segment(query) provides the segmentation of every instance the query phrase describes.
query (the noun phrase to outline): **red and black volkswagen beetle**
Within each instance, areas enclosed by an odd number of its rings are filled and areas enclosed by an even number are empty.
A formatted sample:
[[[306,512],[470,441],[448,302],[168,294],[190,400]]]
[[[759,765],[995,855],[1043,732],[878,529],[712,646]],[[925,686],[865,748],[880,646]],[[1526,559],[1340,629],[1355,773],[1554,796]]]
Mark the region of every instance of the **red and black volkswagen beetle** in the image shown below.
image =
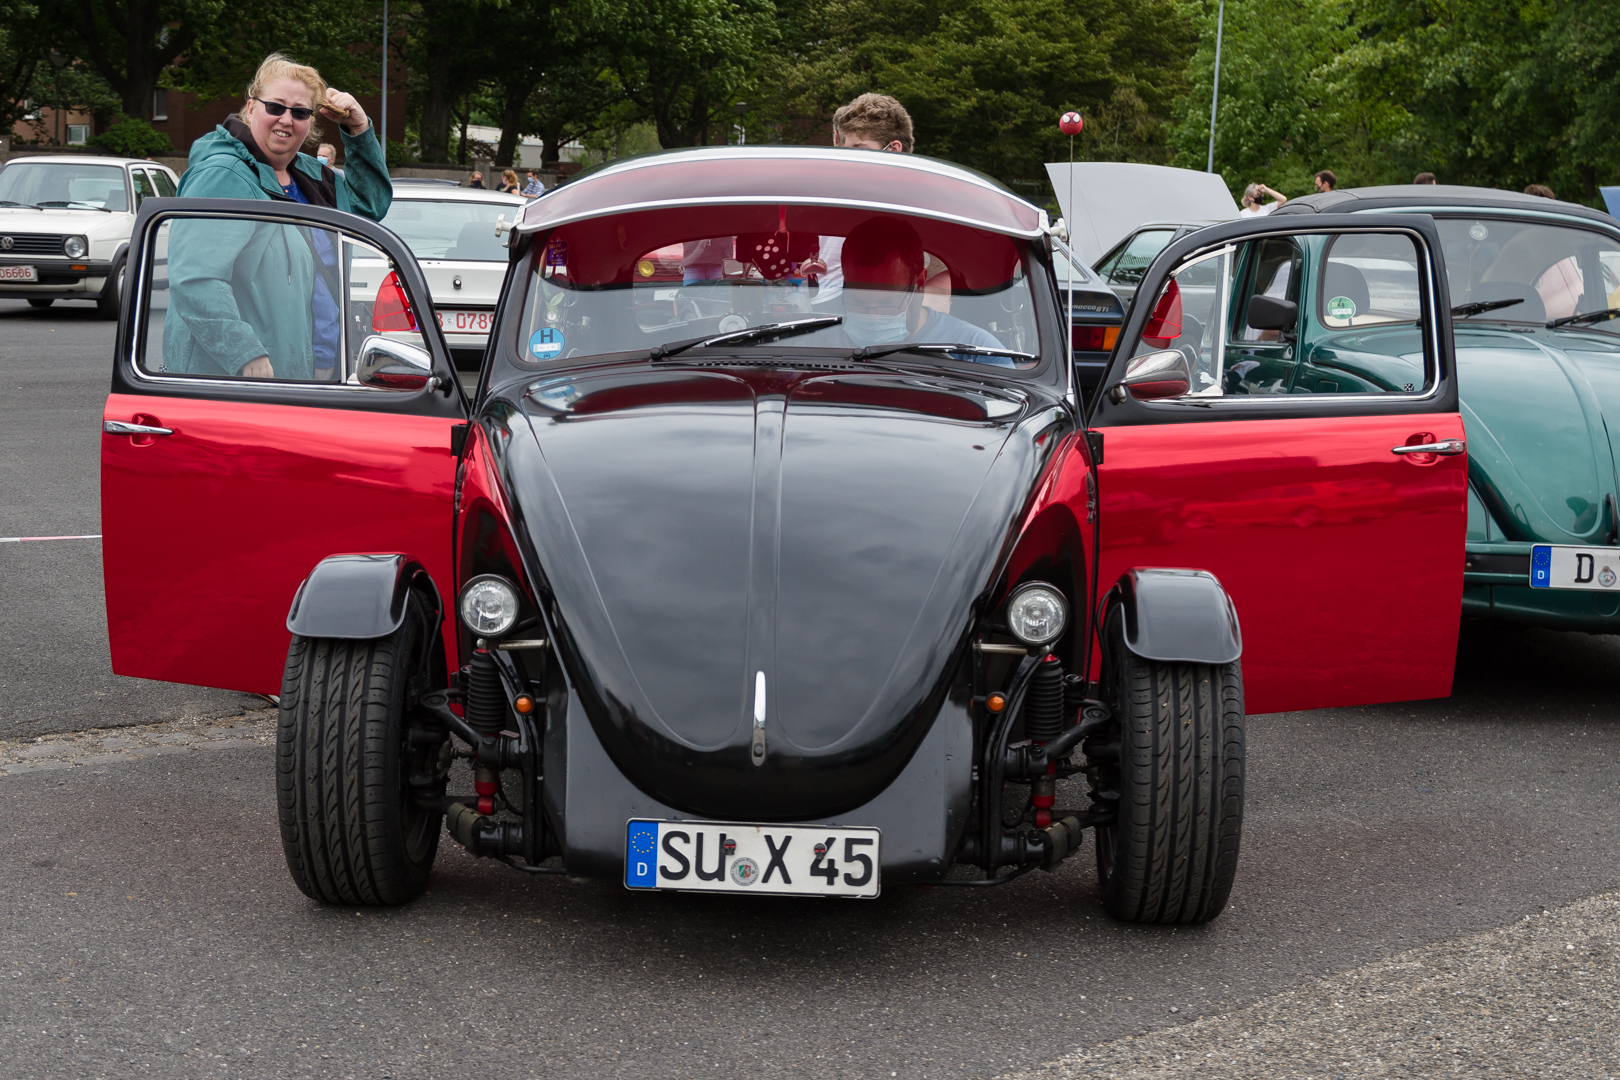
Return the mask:
[[[1177,241],[1149,271],[1095,399],[1078,400],[1053,258],[1060,234],[1037,208],[973,173],[917,156],[808,148],[724,148],[664,153],[604,167],[528,205],[514,228],[502,303],[475,389],[459,382],[412,253],[388,231],[351,215],[289,203],[170,199],[142,207],[102,444],[106,583],[114,668],[122,674],[280,695],[279,814],[289,870],[310,897],[341,904],[399,904],[423,890],[441,835],[525,870],[613,876],[631,888],[872,897],[886,884],[994,884],[1073,855],[1093,828],[1105,906],[1123,920],[1198,923],[1220,912],[1235,876],[1244,793],[1244,709],[1293,709],[1447,694],[1459,611],[1465,472],[1438,240],[1425,219],[1334,218],[1225,224]],[[1403,258],[1415,271],[1406,317],[1368,330],[1399,336],[1417,374],[1404,393],[1225,395],[1219,373],[1255,345],[1286,349],[1321,265],[1277,261],[1291,234],[1325,237],[1311,258]],[[1084,775],[1084,805],[1057,804],[1056,781]]]

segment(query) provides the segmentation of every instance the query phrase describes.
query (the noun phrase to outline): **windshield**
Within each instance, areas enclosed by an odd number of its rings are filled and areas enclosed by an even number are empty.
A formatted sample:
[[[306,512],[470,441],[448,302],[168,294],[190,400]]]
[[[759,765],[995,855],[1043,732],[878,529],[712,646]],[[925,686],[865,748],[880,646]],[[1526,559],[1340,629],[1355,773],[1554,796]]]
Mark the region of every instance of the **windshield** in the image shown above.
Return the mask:
[[[123,169],[116,166],[49,163],[14,162],[0,172],[0,205],[6,202],[60,208],[97,208],[112,211],[127,211],[129,207]]]
[[[1613,235],[1590,229],[1519,220],[1473,217],[1438,219],[1453,307],[1514,298],[1520,302],[1459,319],[1459,326],[1469,321],[1501,321],[1542,324],[1548,321],[1620,307],[1620,243]],[[1620,334],[1620,320],[1606,319],[1587,324],[1590,328]]]
[[[493,202],[449,200],[403,199],[396,198],[381,223],[400,237],[418,259],[431,259],[506,262],[509,254],[502,237],[497,237],[495,230],[496,219],[504,214],[508,222],[513,222],[523,207]]]
[[[1023,243],[1006,236],[933,220],[845,208],[750,206],[669,209],[595,218],[562,226],[534,245],[519,351],[531,363],[615,353],[650,353],[654,348],[775,323],[811,319],[839,321],[773,342],[770,351],[789,354],[893,347],[901,343],[968,346],[960,352],[932,355],[934,362],[986,364],[1004,368],[1034,368],[1039,348]],[[759,355],[759,340],[729,346]]]

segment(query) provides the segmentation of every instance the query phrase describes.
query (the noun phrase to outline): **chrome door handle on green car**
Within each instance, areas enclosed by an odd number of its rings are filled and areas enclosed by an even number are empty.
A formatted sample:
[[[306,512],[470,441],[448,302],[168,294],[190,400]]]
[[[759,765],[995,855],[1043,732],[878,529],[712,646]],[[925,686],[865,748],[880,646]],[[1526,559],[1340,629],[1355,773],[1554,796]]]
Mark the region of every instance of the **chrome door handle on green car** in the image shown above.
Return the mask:
[[[1465,453],[1466,447],[1464,440],[1450,439],[1437,442],[1412,445],[1405,445],[1393,447],[1391,452],[1398,455],[1419,454],[1457,455]]]

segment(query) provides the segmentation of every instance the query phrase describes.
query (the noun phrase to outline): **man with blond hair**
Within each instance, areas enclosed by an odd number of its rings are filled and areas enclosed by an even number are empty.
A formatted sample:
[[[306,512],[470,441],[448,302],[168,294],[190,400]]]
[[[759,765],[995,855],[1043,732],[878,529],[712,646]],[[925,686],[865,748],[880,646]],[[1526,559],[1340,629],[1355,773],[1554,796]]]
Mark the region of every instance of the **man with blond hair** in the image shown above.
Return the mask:
[[[913,149],[914,143],[912,120],[903,105],[893,97],[875,93],[865,93],[838,109],[833,116],[833,145],[850,148],[910,153]]]

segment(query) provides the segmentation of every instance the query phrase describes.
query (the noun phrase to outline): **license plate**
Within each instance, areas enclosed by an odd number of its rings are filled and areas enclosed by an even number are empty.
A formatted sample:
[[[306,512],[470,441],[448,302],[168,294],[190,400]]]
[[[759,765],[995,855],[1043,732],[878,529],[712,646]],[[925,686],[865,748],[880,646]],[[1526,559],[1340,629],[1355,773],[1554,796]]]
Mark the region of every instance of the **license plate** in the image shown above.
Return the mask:
[[[1585,547],[1554,545],[1536,545],[1531,549],[1530,584],[1532,588],[1620,592],[1620,547]]]
[[[0,281],[7,281],[37,283],[38,279],[37,269],[33,266],[9,266],[0,268]]]
[[[445,310],[436,312],[439,325],[442,331],[450,333],[481,333],[486,334],[490,332],[495,316],[494,311],[478,311]]]
[[[631,820],[627,826],[625,885],[629,888],[813,896],[876,897],[879,893],[881,833],[878,829],[675,821]]]

